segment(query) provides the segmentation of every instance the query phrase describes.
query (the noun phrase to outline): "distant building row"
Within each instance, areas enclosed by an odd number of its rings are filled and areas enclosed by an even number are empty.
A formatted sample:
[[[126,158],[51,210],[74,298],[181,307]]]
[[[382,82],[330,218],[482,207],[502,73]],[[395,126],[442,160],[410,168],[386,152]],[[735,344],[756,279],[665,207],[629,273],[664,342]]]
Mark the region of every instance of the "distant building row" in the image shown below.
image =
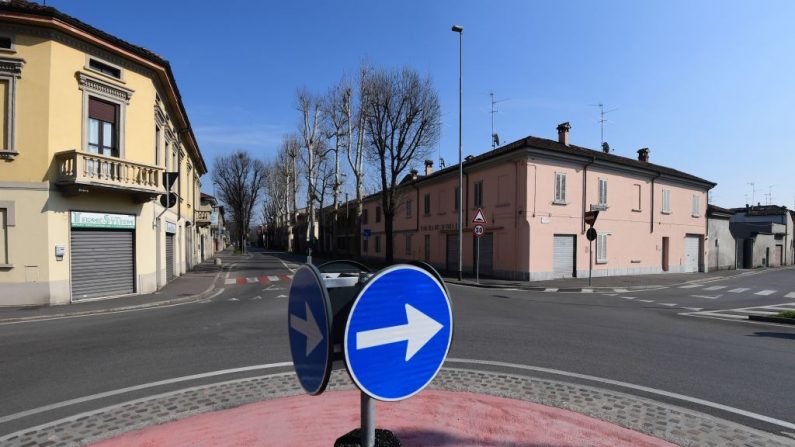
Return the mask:
[[[708,266],[712,270],[743,268],[776,267],[795,264],[795,212],[784,207],[772,205],[759,205],[740,208],[726,209],[710,205],[708,211],[710,246]]]

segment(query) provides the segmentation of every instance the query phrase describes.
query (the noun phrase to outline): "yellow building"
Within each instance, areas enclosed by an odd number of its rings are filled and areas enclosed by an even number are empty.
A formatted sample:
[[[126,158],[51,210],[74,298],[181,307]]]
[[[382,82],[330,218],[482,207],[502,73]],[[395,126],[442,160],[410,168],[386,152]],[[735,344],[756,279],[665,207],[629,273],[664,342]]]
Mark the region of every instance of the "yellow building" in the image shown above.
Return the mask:
[[[81,300],[154,292],[174,277],[184,273],[200,260],[194,213],[200,201],[200,176],[207,171],[168,62],[155,54],[114,37],[51,8],[20,0],[0,1],[0,197],[0,305],[64,304]],[[171,189],[176,196],[176,205],[166,208],[159,203],[165,192],[164,176],[167,172],[179,174]]]

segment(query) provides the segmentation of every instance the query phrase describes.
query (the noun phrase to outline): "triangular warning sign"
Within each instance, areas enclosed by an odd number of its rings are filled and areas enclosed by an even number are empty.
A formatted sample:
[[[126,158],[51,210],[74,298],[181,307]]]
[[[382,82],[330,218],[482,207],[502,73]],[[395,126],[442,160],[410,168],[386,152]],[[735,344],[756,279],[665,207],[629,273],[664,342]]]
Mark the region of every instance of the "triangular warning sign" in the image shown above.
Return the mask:
[[[473,224],[486,224],[487,222],[482,211],[483,210],[479,208],[476,213],[475,216],[472,221]]]

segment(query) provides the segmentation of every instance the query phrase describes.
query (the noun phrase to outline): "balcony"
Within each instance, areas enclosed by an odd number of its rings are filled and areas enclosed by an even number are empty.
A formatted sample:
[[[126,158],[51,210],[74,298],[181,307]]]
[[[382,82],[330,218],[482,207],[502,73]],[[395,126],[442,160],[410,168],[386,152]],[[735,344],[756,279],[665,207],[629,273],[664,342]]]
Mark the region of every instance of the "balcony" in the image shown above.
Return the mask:
[[[208,226],[211,224],[211,220],[212,208],[208,206],[202,205],[195,210],[195,222],[197,226]]]
[[[73,150],[55,153],[56,178],[55,183],[65,195],[75,195],[100,190],[131,194],[136,202],[145,202],[164,192],[161,182],[164,169],[113,157]]]

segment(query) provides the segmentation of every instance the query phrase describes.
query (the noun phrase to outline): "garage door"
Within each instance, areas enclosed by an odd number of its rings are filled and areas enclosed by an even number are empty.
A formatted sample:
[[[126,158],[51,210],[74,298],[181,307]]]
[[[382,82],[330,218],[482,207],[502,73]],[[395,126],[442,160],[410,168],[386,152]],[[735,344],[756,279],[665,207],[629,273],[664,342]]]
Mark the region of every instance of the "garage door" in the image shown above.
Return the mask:
[[[167,281],[170,282],[174,277],[174,235],[167,233],[166,236],[166,269]]]
[[[72,298],[75,301],[92,298],[131,294],[135,292],[134,281],[134,240],[133,231],[125,230],[99,230],[71,229],[71,276]]]
[[[448,272],[458,272],[459,262],[459,254],[458,239],[457,234],[448,234],[447,237],[446,264],[446,268]]]
[[[697,272],[699,264],[699,236],[685,236],[685,249],[684,272]]]
[[[554,235],[553,246],[553,269],[554,277],[558,278],[565,277],[571,277],[575,276],[575,235]]]
[[[480,248],[479,271],[480,275],[493,275],[493,239],[494,241],[493,233],[487,233],[480,237]],[[477,244],[477,240],[474,240],[475,244]],[[476,253],[475,249],[472,253]]]

